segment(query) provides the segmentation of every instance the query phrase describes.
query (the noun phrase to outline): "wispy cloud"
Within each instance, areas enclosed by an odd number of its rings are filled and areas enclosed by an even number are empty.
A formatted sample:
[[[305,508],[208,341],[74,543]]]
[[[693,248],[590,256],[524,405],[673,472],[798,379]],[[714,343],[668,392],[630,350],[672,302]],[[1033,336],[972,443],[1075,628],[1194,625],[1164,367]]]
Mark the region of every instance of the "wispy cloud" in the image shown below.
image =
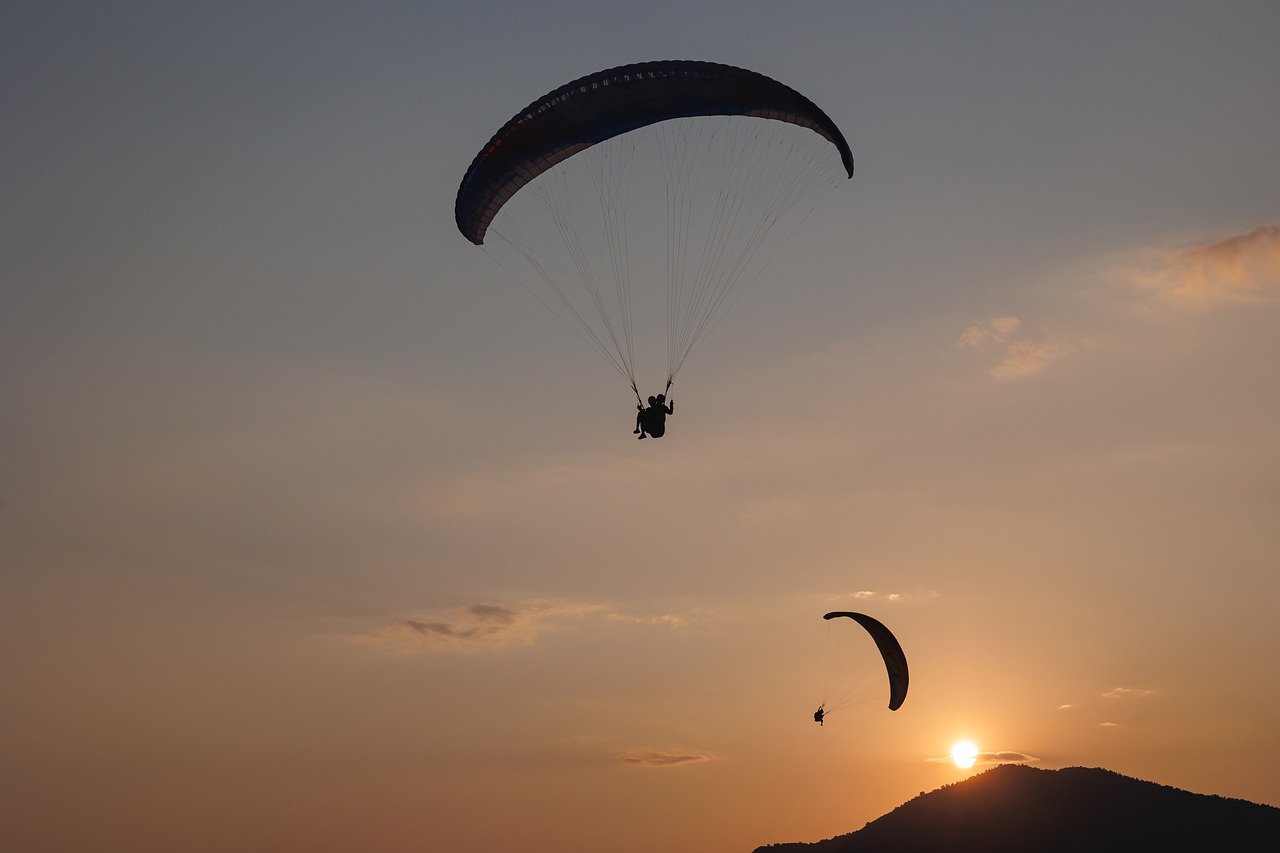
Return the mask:
[[[1039,762],[1039,758],[1021,752],[1011,751],[1000,751],[998,752],[983,752],[978,754],[976,758],[978,763],[988,763],[992,764],[1003,763],[1028,763]]]
[[[1120,276],[1140,291],[1179,305],[1205,307],[1220,303],[1269,301],[1280,299],[1280,226],[1268,225],[1214,242],[1187,248],[1150,251],[1145,259],[1120,271]]]
[[[1097,694],[1097,698],[1108,700],[1100,703],[1094,699],[1081,702],[1071,702],[1058,705],[1056,710],[1073,712],[1083,714],[1086,719],[1096,720],[1100,717],[1118,712],[1120,707],[1126,702],[1151,698],[1158,695],[1156,690],[1144,688],[1117,686]],[[1110,727],[1120,725],[1114,722],[1100,722],[1099,725]]]
[[[881,592],[870,590],[860,590],[843,596],[836,596],[830,597],[830,600],[839,600],[843,598],[851,598],[857,600],[871,600],[876,599],[888,601],[897,601],[902,599],[902,594],[897,592]]]
[[[990,752],[979,752],[975,758],[976,764],[1036,763],[1040,761],[1040,758],[1018,751],[994,751]],[[926,761],[930,763],[947,764],[954,764],[954,759],[949,756],[929,757]]]
[[[1156,694],[1156,690],[1138,688],[1122,687],[1117,687],[1099,694],[1103,697],[1110,699],[1134,699],[1151,697]]]
[[[606,610],[603,605],[585,602],[546,600],[533,600],[514,604],[480,603],[458,609],[412,618],[401,619],[378,631],[352,638],[358,642],[402,648],[473,649],[492,649],[512,645],[527,645],[532,643],[546,630],[569,619]]]
[[[531,645],[546,631],[566,628],[573,622],[585,619],[600,619],[632,625],[683,628],[697,623],[709,611],[695,611],[683,613],[632,614],[617,612],[608,604],[566,600],[533,599],[514,603],[487,602],[400,619],[380,629],[351,637],[353,642],[408,651],[424,649],[459,651],[473,649],[495,649],[515,645]]]
[[[1099,727],[1110,728],[1120,727],[1120,724],[1115,722],[1109,721],[1104,721],[1099,723]]]
[[[936,591],[907,593],[894,591],[858,590],[857,591],[826,596],[827,602],[838,602],[847,601],[851,599],[855,601],[868,601],[875,600],[889,602],[902,602],[914,600],[925,600],[938,598],[940,594]]]
[[[993,318],[987,321],[968,325],[963,331],[956,345],[963,348],[973,348],[980,347],[989,343],[1005,343],[1018,334],[1021,327],[1021,319],[1011,316]]]
[[[704,751],[658,750],[646,749],[632,749],[618,754],[615,758],[618,763],[635,766],[658,767],[671,767],[704,762],[718,759],[717,755]]]
[[[1011,379],[1030,375],[1039,372],[1052,362],[1068,355],[1080,348],[1094,346],[1093,342],[1085,339],[1076,343],[1048,337],[1037,339],[1024,334],[1021,319],[1011,316],[1002,316],[966,326],[956,343],[958,348],[986,350],[996,354],[998,360],[990,369],[991,375],[1001,379]]]
[[[1011,342],[1006,348],[998,363],[989,372],[998,378],[1014,378],[1034,374],[1045,368],[1050,362],[1070,354],[1076,349],[1075,345],[1061,342],[1032,340],[1028,337]]]
[[[665,625],[675,628],[686,627],[690,622],[690,618],[684,615],[673,613],[644,616],[633,615],[611,612],[604,615],[607,620],[631,624],[650,625]]]

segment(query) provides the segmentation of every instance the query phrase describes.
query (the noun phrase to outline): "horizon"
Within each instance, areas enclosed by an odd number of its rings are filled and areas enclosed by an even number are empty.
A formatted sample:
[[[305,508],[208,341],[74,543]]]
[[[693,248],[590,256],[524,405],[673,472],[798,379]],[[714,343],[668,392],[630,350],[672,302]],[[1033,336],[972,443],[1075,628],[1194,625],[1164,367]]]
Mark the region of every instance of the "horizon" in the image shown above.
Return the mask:
[[[1089,765],[1180,789],[1280,806],[1280,684],[1264,663],[1280,644],[1273,603],[1280,590],[1280,175],[1279,6],[1247,2],[1034,8],[1003,4],[544,3],[244,7],[12,5],[0,34],[4,223],[0,233],[0,674],[0,847],[18,850],[443,849],[736,851],[845,834],[916,796],[1011,761],[1043,769]],[[857,168],[846,180],[838,153],[810,130],[791,126],[835,165],[836,181],[678,373],[665,437],[634,440],[635,398],[661,391],[661,256],[635,239],[635,292],[659,300],[636,311],[637,392],[457,228],[453,206],[465,170],[498,128],[543,92],[608,67],[669,58],[719,62],[767,75],[809,97],[846,136]],[[910,693],[895,712],[878,658],[854,703],[814,725],[831,661],[828,611],[862,611],[891,628],[910,664]]]

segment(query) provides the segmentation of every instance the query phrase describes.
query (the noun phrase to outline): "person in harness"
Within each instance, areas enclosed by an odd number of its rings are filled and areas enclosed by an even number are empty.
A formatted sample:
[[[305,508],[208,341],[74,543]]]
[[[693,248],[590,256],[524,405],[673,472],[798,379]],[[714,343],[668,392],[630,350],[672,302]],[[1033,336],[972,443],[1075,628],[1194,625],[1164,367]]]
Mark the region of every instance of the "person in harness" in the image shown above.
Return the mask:
[[[813,718],[815,722],[822,726],[826,712],[824,706],[820,706],[814,713]]]
[[[635,432],[640,440],[648,437],[661,438],[665,433],[665,420],[667,415],[674,414],[674,401],[667,405],[665,394],[659,394],[648,398],[649,405],[645,407],[638,406]]]

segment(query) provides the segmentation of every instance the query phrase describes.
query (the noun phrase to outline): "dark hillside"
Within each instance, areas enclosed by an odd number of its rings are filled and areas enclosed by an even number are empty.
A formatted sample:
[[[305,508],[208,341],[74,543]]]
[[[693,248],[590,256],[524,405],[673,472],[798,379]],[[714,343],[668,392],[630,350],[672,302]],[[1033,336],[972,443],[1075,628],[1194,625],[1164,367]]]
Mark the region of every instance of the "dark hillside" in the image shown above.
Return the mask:
[[[917,797],[853,833],[818,842],[778,844],[757,848],[768,853],[909,853],[935,851],[998,853],[1035,850],[1039,853],[1060,853],[1109,850],[1207,851],[1236,850],[1280,850],[1280,809],[1239,800],[1199,794],[1123,776],[1103,769],[1076,767],[1053,771],[1004,764],[969,779]]]

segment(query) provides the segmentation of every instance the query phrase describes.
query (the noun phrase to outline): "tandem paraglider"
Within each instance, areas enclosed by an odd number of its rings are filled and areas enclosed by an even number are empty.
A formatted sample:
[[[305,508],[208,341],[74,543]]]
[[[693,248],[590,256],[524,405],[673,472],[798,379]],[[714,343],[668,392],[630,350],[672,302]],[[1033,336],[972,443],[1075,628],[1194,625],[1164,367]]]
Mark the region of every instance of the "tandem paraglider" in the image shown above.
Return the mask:
[[[750,70],[708,62],[673,60],[619,66],[573,80],[536,99],[502,126],[478,153],[462,179],[454,206],[459,233],[486,253],[616,371],[635,393],[638,412],[636,436],[660,438],[675,407],[665,398],[683,366],[825,196],[854,170],[851,151],[840,129],[816,104],[790,87]],[[637,363],[652,364],[662,344],[636,330],[665,324],[665,389],[648,406],[638,392]]]
[[[636,427],[634,432],[640,440],[647,437],[660,438],[665,434],[665,416],[674,414],[674,401],[668,403],[664,394],[648,397],[648,406],[637,405]]]

